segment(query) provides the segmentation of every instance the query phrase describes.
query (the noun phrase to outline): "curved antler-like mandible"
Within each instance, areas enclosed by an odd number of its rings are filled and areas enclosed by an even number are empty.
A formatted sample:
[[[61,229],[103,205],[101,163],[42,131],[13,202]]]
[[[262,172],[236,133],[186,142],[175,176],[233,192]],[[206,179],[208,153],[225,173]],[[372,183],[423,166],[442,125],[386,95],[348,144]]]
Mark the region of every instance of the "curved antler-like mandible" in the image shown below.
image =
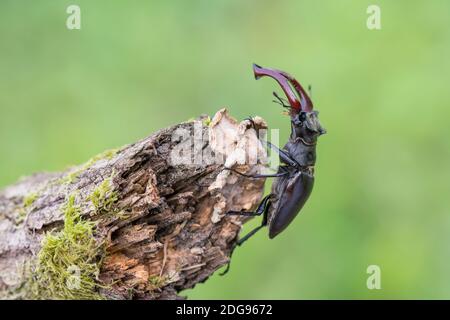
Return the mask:
[[[274,78],[279,84],[287,97],[292,109],[296,111],[301,111],[301,103],[298,98],[292,90],[288,82],[288,78],[279,71],[262,67],[256,64],[253,64],[253,68],[255,77],[255,79],[259,79],[260,77],[267,76]]]
[[[301,99],[302,111],[310,112],[313,108],[313,104],[310,98],[298,81],[293,77],[289,74],[283,71],[280,71],[281,74],[286,77],[295,89]]]
[[[297,80],[287,73],[283,71],[272,69],[264,68],[256,64],[253,64],[253,67],[255,78],[258,79],[263,76],[268,76],[274,78],[279,84],[283,90],[287,97],[292,109],[291,112],[294,111],[298,112],[303,111],[310,111],[314,108],[311,100]],[[294,87],[300,98],[300,101],[293,91],[289,83]]]

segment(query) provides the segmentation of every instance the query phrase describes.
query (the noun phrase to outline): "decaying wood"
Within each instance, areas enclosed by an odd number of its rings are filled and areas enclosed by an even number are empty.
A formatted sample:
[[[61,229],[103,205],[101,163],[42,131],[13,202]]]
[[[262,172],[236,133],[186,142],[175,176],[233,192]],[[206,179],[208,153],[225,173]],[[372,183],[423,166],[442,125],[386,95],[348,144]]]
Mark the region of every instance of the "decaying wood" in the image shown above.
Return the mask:
[[[0,191],[0,291],[8,293],[21,286],[24,281],[23,266],[35,260],[46,233],[61,229],[64,224],[64,214],[62,208],[70,194],[76,194],[76,203],[80,207],[83,219],[96,220],[95,238],[100,243],[104,243],[106,248],[98,281],[105,285],[101,291],[103,297],[117,299],[179,299],[178,292],[205,280],[215,271],[228,262],[231,249],[245,219],[237,216],[224,216],[228,210],[249,210],[257,205],[262,196],[264,180],[244,178],[224,169],[224,163],[206,163],[195,159],[200,154],[213,154],[217,158],[222,156],[227,167],[234,167],[243,172],[260,172],[262,164],[248,165],[249,157],[258,157],[264,161],[265,151],[249,121],[237,122],[223,109],[216,114],[211,123],[206,123],[205,119],[178,124],[155,133],[140,141],[124,147],[111,155],[95,158],[87,164],[58,173],[40,173],[23,179],[17,183]],[[116,214],[98,213],[90,198],[95,189],[108,178],[111,182],[111,189],[117,196],[110,209]],[[191,157],[195,163],[190,165],[173,162],[172,152],[182,146],[193,146]],[[255,118],[256,125],[264,129],[265,123],[261,118]],[[242,154],[249,146],[256,150],[256,154]],[[24,200],[33,193],[33,201],[24,207]],[[180,136],[179,131],[192,133],[187,137]],[[151,279],[160,279],[161,283],[155,286]],[[187,153],[181,153],[175,160],[181,159]],[[193,132],[196,127],[201,134]]]

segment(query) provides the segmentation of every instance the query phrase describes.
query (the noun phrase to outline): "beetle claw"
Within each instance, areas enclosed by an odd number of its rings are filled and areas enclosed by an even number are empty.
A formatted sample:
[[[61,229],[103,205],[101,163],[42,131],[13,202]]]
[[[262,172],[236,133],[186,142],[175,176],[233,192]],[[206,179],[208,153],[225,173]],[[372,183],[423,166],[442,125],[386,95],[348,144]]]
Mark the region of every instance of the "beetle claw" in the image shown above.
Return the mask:
[[[246,118],[245,117],[244,121],[246,120],[250,122],[251,126],[251,128],[253,128],[256,132],[256,133],[259,138],[259,129],[256,124],[255,121],[254,121],[252,116],[250,116]]]
[[[231,261],[229,261],[226,268],[223,272],[219,273],[220,276],[223,276],[227,274],[230,268]]]
[[[228,273],[230,268],[231,262],[231,258],[233,253],[237,246],[235,243],[232,248],[230,253],[229,260],[228,262],[225,270],[218,275],[223,276]]]

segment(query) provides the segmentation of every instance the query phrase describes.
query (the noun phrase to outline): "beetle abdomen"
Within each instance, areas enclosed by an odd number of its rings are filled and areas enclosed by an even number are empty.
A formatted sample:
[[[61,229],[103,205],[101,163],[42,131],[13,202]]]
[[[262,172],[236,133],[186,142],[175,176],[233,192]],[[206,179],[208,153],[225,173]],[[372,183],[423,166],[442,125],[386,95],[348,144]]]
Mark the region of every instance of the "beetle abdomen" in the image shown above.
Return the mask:
[[[302,208],[311,193],[314,182],[314,177],[306,172],[297,171],[295,176],[285,181],[282,192],[279,192],[280,198],[276,200],[276,205],[269,219],[269,237],[273,238],[285,229],[293,220]]]

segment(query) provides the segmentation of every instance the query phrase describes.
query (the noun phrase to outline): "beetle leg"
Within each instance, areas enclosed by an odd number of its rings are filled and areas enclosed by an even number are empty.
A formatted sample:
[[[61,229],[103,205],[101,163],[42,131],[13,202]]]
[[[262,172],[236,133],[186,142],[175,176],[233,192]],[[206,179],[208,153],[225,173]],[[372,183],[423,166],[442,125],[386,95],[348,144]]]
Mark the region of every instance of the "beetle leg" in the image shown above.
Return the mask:
[[[255,211],[229,211],[225,214],[229,215],[233,215],[250,216],[258,216],[262,214],[267,211],[269,204],[270,197],[271,195],[270,194],[265,197],[262,200]]]
[[[294,167],[298,167],[299,165],[289,154],[289,153],[285,151],[280,149],[268,141],[264,140],[265,139],[260,139],[259,133],[259,129],[257,128],[255,123],[251,116],[248,117],[243,120],[249,120],[252,126],[252,127],[256,132],[257,136],[259,140],[266,143],[268,147],[272,149],[279,154],[281,161],[289,165]],[[280,100],[280,104],[285,107],[291,107],[283,105],[283,101],[282,98],[277,95],[275,91],[273,94]]]
[[[226,269],[219,275],[223,276],[229,271],[231,262],[231,258],[233,253],[237,246],[240,246],[251,237],[261,229],[267,225],[267,215],[270,204],[269,200],[270,198],[270,194],[263,199],[255,212],[250,212],[255,215],[259,215],[263,214],[263,219],[261,225],[257,227],[251,231],[246,235],[238,240],[234,246],[233,247],[230,253],[230,260],[227,265]],[[251,213],[249,212],[241,212],[244,213]]]
[[[251,122],[252,127],[255,129],[256,125],[254,121],[252,116],[249,116],[243,120],[249,120],[247,121]]]
[[[251,123],[251,127],[255,130],[256,134],[259,140],[259,130],[256,125],[254,121],[252,116],[250,116],[244,119],[245,120],[246,120],[250,122]]]
[[[264,221],[262,224],[251,231],[245,236],[237,241],[237,246],[240,246],[247,240],[252,236],[258,231],[262,228],[266,226],[266,224]]]
[[[278,153],[282,162],[292,167],[299,167],[300,165],[291,157],[289,153],[285,151],[280,149],[271,143],[263,140],[267,145],[267,146],[271,148]]]
[[[259,174],[251,175],[245,174],[231,168],[225,168],[225,170],[228,170],[238,174],[245,177],[252,178],[263,178],[276,177],[280,177],[285,175],[289,173],[287,172],[285,172],[273,174],[266,174],[268,175],[263,174]]]

